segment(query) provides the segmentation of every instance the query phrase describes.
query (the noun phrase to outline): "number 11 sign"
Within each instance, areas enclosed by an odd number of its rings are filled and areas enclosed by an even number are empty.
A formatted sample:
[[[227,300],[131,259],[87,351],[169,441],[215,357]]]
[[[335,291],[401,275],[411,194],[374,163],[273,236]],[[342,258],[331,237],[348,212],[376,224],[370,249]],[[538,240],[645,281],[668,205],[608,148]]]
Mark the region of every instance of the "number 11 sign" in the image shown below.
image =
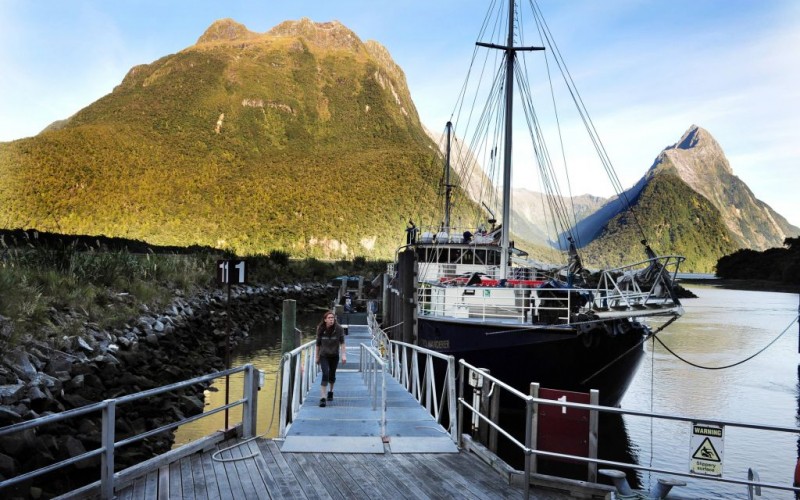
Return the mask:
[[[247,281],[247,274],[246,261],[242,260],[217,260],[217,281],[221,284],[245,284]]]

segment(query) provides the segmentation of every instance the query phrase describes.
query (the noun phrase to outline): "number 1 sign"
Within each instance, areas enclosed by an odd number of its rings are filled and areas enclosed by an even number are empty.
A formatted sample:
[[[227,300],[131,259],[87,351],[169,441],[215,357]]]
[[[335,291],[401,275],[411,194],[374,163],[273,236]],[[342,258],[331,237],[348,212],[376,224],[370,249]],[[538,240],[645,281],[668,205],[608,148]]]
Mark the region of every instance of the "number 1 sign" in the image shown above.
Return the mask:
[[[245,284],[247,281],[247,272],[246,261],[242,260],[217,260],[217,281],[221,284]]]

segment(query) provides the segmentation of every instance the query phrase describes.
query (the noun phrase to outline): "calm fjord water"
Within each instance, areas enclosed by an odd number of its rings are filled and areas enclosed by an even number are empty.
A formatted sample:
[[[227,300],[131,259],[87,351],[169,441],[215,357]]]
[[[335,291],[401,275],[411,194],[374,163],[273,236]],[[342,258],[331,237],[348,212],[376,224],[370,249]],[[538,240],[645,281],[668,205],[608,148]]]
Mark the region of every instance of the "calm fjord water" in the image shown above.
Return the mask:
[[[729,420],[797,428],[798,402],[798,325],[794,323],[780,339],[755,358],[731,368],[711,370],[694,367],[677,358],[655,340],[645,345],[645,356],[639,371],[621,404],[622,408],[706,419]],[[687,286],[700,298],[684,300],[685,315],[657,336],[664,344],[684,359],[700,366],[719,367],[739,362],[760,350],[776,338],[798,314],[798,294],[727,290],[705,285]],[[632,454],[640,465],[688,472],[691,450],[689,424],[625,416],[622,420],[611,424],[614,430],[607,435],[600,429],[601,452],[613,460]],[[798,455],[798,439],[788,434],[743,430],[726,427],[724,440],[723,467],[725,477],[747,479],[748,467],[757,470],[762,481],[791,484]],[[269,324],[237,348],[232,361],[233,367],[250,362],[268,373],[266,386],[260,392],[258,433],[266,433],[272,417],[270,411],[275,393],[275,375],[280,359],[280,324]],[[746,487],[739,485],[727,485],[688,477],[688,486],[674,489],[669,498],[747,498]],[[224,426],[221,414],[178,429],[176,443],[185,443]],[[224,380],[206,394],[206,408],[218,407],[224,400]],[[309,340],[320,314],[298,316],[298,325]],[[660,475],[639,472],[638,477],[641,488],[649,489]],[[792,493],[763,489],[762,498],[793,499]],[[241,379],[231,377],[232,400],[241,394]],[[266,436],[276,437],[278,415]],[[232,411],[231,421],[238,422],[239,414]]]

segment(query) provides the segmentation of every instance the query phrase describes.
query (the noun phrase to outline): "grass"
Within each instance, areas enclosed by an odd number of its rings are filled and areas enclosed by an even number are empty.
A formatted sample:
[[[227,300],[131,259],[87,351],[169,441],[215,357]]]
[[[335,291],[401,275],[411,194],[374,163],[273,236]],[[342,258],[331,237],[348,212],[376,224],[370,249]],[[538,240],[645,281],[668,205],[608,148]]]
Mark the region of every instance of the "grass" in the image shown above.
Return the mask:
[[[89,324],[104,329],[121,328],[132,319],[139,316],[144,306],[151,311],[164,310],[176,296],[192,296],[201,290],[216,287],[215,276],[216,260],[231,257],[221,253],[203,252],[188,254],[131,253],[124,250],[110,251],[103,248],[79,248],[75,245],[36,246],[30,242],[9,245],[1,239],[2,244],[0,264],[0,314],[13,323],[10,336],[0,337],[0,348],[5,349],[25,340],[58,341],[66,336],[83,334]],[[315,259],[292,260],[286,252],[273,251],[268,255],[248,258],[250,284],[271,284],[302,281],[323,282],[341,274],[361,274],[370,278],[386,269],[385,262],[368,260],[362,257],[349,261],[326,262]]]

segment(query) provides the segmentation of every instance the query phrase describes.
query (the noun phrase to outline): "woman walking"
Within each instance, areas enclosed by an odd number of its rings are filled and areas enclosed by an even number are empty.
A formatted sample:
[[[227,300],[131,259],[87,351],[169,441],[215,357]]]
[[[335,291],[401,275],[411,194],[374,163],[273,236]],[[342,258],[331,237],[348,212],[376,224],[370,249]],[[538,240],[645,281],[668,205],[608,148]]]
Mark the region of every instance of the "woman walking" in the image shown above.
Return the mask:
[[[346,363],[346,354],[344,334],[344,330],[336,321],[335,314],[331,311],[327,311],[324,315],[316,330],[316,363],[320,365],[322,372],[320,407],[325,407],[327,401],[332,401],[337,368],[340,356],[342,363]],[[330,382],[330,390],[327,389]]]

